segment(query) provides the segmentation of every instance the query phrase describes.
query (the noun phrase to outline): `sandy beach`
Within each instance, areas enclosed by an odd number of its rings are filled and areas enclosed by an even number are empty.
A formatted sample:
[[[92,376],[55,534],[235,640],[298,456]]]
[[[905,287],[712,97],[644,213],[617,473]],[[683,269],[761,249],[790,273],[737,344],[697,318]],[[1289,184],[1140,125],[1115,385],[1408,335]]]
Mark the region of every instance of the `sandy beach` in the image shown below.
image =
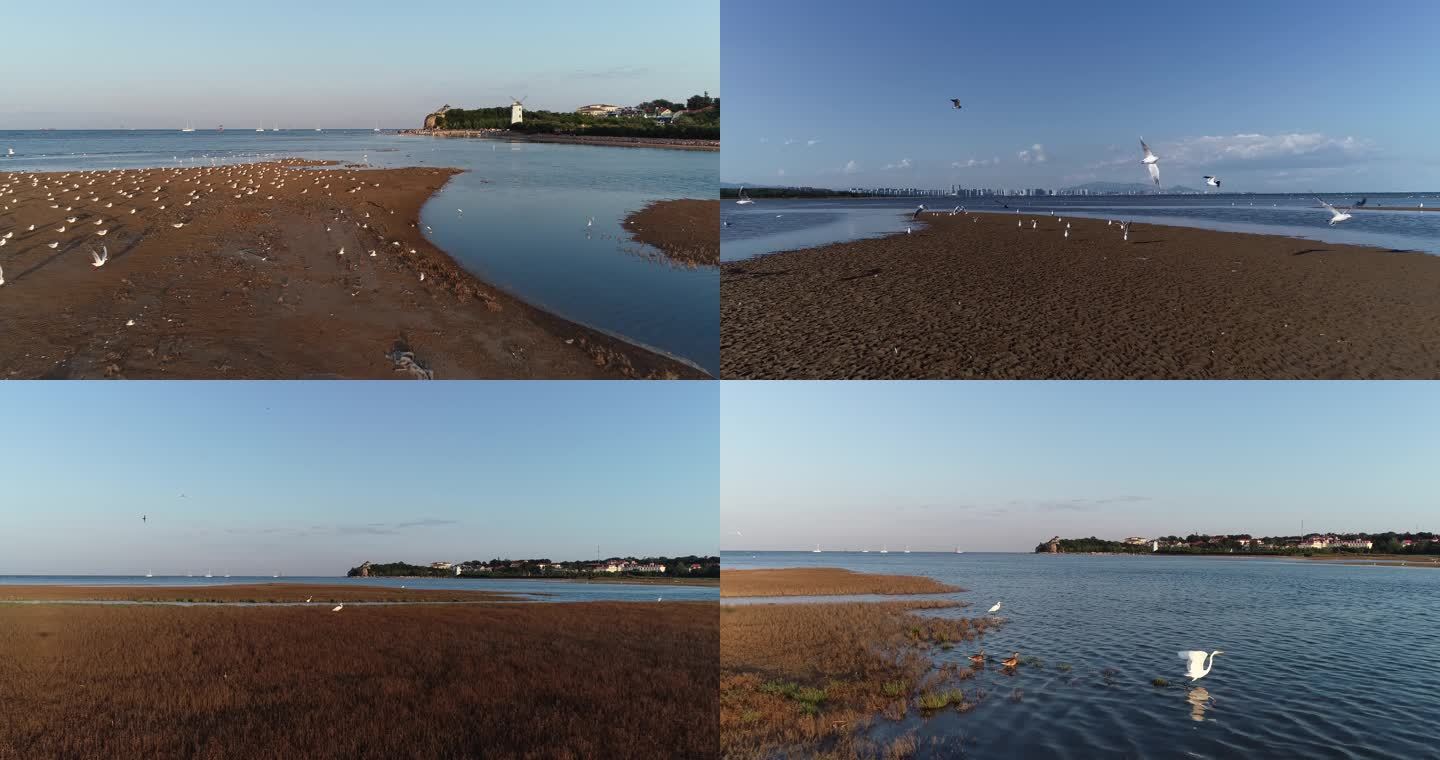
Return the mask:
[[[1068,241],[1058,218],[974,213],[955,217],[935,215],[912,233],[766,256],[722,265],[722,378],[1260,379],[1440,378],[1440,257],[1286,238],[1136,223],[1127,242],[1102,220],[1072,218]]]
[[[208,586],[183,585],[177,586],[143,585],[139,586],[9,585],[0,585],[0,602],[36,602],[113,601],[227,603],[302,603],[311,598],[315,604],[366,602],[405,603],[525,601],[527,597],[510,594],[469,590],[425,589],[402,589],[385,586],[365,586],[346,584],[263,583],[259,584],[224,584]]]
[[[335,613],[327,606],[119,606],[63,604],[6,606],[0,616],[0,641],[8,642],[0,666],[0,759],[34,758],[536,758],[713,757],[718,745],[718,619],[715,603],[591,603],[445,604],[350,607]]]
[[[477,279],[426,240],[417,226],[421,207],[455,172],[442,169],[363,170],[291,160],[254,165],[50,174],[1,174],[0,236],[11,235],[0,249],[0,320],[9,339],[0,344],[0,378],[133,378],[278,379],[418,377],[411,361],[438,379],[513,379],[698,378],[706,375],[691,367],[532,307]],[[89,251],[110,250],[107,264],[95,269]]]
[[[672,261],[688,266],[715,266],[719,264],[720,243],[719,238],[719,201],[707,200],[670,200],[653,203],[629,215],[622,224],[636,240],[658,248]]]

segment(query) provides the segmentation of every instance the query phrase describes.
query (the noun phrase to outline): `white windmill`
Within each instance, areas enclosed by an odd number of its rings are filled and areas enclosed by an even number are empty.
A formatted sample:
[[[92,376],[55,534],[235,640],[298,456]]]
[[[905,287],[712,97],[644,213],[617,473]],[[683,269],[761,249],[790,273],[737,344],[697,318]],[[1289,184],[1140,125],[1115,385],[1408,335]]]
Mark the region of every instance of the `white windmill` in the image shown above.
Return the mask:
[[[511,96],[512,101],[511,112],[511,124],[520,124],[523,120],[525,98],[517,99]]]

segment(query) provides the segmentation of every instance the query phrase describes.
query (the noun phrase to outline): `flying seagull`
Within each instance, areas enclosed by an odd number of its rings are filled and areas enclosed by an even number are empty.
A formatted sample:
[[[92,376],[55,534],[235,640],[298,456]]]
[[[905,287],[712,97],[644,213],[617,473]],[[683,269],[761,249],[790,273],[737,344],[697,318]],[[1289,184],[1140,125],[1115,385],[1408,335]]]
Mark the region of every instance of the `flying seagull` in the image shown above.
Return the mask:
[[[148,522],[148,515],[142,515],[142,522]]]
[[[1338,223],[1345,221],[1351,218],[1351,213],[1342,212],[1332,205],[1324,201],[1317,196],[1316,199],[1320,203],[1333,214],[1328,225],[1333,226]]]
[[[97,253],[91,249],[90,252],[92,256],[93,262],[92,266],[98,268],[104,266],[108,261],[108,247],[102,246],[102,253]]]
[[[959,99],[953,98],[949,101],[952,103],[952,107],[957,110],[961,110],[962,106]]]
[[[1142,162],[1147,168],[1152,179],[1155,185],[1159,185],[1160,181],[1159,177],[1158,158],[1151,150],[1142,137],[1140,141],[1144,155]]]
[[[911,219],[918,219],[923,212],[924,212],[926,208],[924,204],[920,204],[914,213]]]
[[[1213,187],[1219,187],[1221,184],[1221,180],[1215,176],[1208,176],[1202,177],[1207,185]]]
[[[1368,200],[1368,196],[1367,198],[1363,198],[1358,202],[1354,204],[1354,208],[1364,207]]]

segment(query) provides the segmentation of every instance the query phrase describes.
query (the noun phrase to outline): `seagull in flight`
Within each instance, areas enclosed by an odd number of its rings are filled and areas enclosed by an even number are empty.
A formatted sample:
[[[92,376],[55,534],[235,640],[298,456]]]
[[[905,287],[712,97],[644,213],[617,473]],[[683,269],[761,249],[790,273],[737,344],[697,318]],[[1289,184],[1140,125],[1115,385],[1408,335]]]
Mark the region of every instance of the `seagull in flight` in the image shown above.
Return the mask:
[[[1352,215],[1349,213],[1341,211],[1332,205],[1324,201],[1317,196],[1316,200],[1321,203],[1324,207],[1332,213],[1332,216],[1328,223],[1331,227],[1340,222],[1350,219]]]
[[[959,111],[962,107],[960,100],[956,98],[949,99],[952,104],[952,108]]]
[[[1368,197],[1362,198],[1359,202],[1355,203],[1353,207],[1358,208],[1362,207],[1368,202]]]
[[[92,266],[97,268],[102,267],[108,262],[108,247],[102,246],[102,253],[97,253],[91,249],[90,251],[93,261]]]
[[[913,214],[912,219],[918,219],[922,213],[926,210],[925,204],[920,204],[917,209]]]
[[[1141,137],[1141,144],[1144,155],[1142,162],[1147,168],[1154,184],[1158,186],[1160,182],[1159,178],[1160,174],[1158,164],[1159,159]]]
[[[1203,177],[1206,185],[1213,187],[1219,187],[1221,184],[1221,180],[1215,176],[1208,176]]]
[[[142,515],[142,522],[148,522],[148,515]]]

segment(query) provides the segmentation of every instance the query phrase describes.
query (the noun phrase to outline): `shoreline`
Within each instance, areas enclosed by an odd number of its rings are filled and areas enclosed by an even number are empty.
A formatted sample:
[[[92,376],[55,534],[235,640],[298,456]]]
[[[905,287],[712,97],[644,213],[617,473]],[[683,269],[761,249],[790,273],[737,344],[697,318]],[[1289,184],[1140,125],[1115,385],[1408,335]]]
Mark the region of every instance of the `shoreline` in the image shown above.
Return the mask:
[[[1068,241],[1058,217],[1018,215],[1025,227],[1017,229],[1011,214],[932,215],[909,236],[903,233],[764,255],[721,265],[722,379],[942,378],[947,379],[1362,379],[1440,377],[1440,356],[1431,346],[1431,335],[1440,334],[1440,305],[1432,297],[1440,281],[1440,256],[1267,235],[1134,223],[1128,244],[1103,220],[1072,216]]]
[[[691,268],[719,266],[720,260],[719,218],[719,201],[710,200],[679,199],[653,202],[627,216],[620,225],[637,241],[659,249],[671,262]]]
[[[678,578],[668,577],[646,578],[574,578],[552,577],[489,577],[473,576],[458,576],[463,580],[571,582],[582,583],[605,583],[627,585],[680,585],[702,587],[719,587],[719,578]],[[370,576],[366,579],[388,578],[386,579],[441,580],[457,577],[456,576]]]
[[[288,160],[228,166],[0,175],[14,193],[0,223],[15,236],[0,253],[7,283],[0,290],[0,320],[28,339],[0,348],[0,378],[173,378],[276,379],[417,377],[401,352],[440,379],[529,378],[568,379],[710,377],[690,364],[539,309],[475,276],[420,234],[419,210],[459,170],[416,168],[359,171],[328,162]],[[113,257],[102,269],[91,268],[89,251],[105,245]]]
[[[557,143],[615,147],[629,147],[718,152],[720,148],[720,141],[682,138],[655,138],[637,137],[527,134],[498,129],[492,130],[421,130],[402,130],[398,135],[449,138],[486,138],[541,143]]]

